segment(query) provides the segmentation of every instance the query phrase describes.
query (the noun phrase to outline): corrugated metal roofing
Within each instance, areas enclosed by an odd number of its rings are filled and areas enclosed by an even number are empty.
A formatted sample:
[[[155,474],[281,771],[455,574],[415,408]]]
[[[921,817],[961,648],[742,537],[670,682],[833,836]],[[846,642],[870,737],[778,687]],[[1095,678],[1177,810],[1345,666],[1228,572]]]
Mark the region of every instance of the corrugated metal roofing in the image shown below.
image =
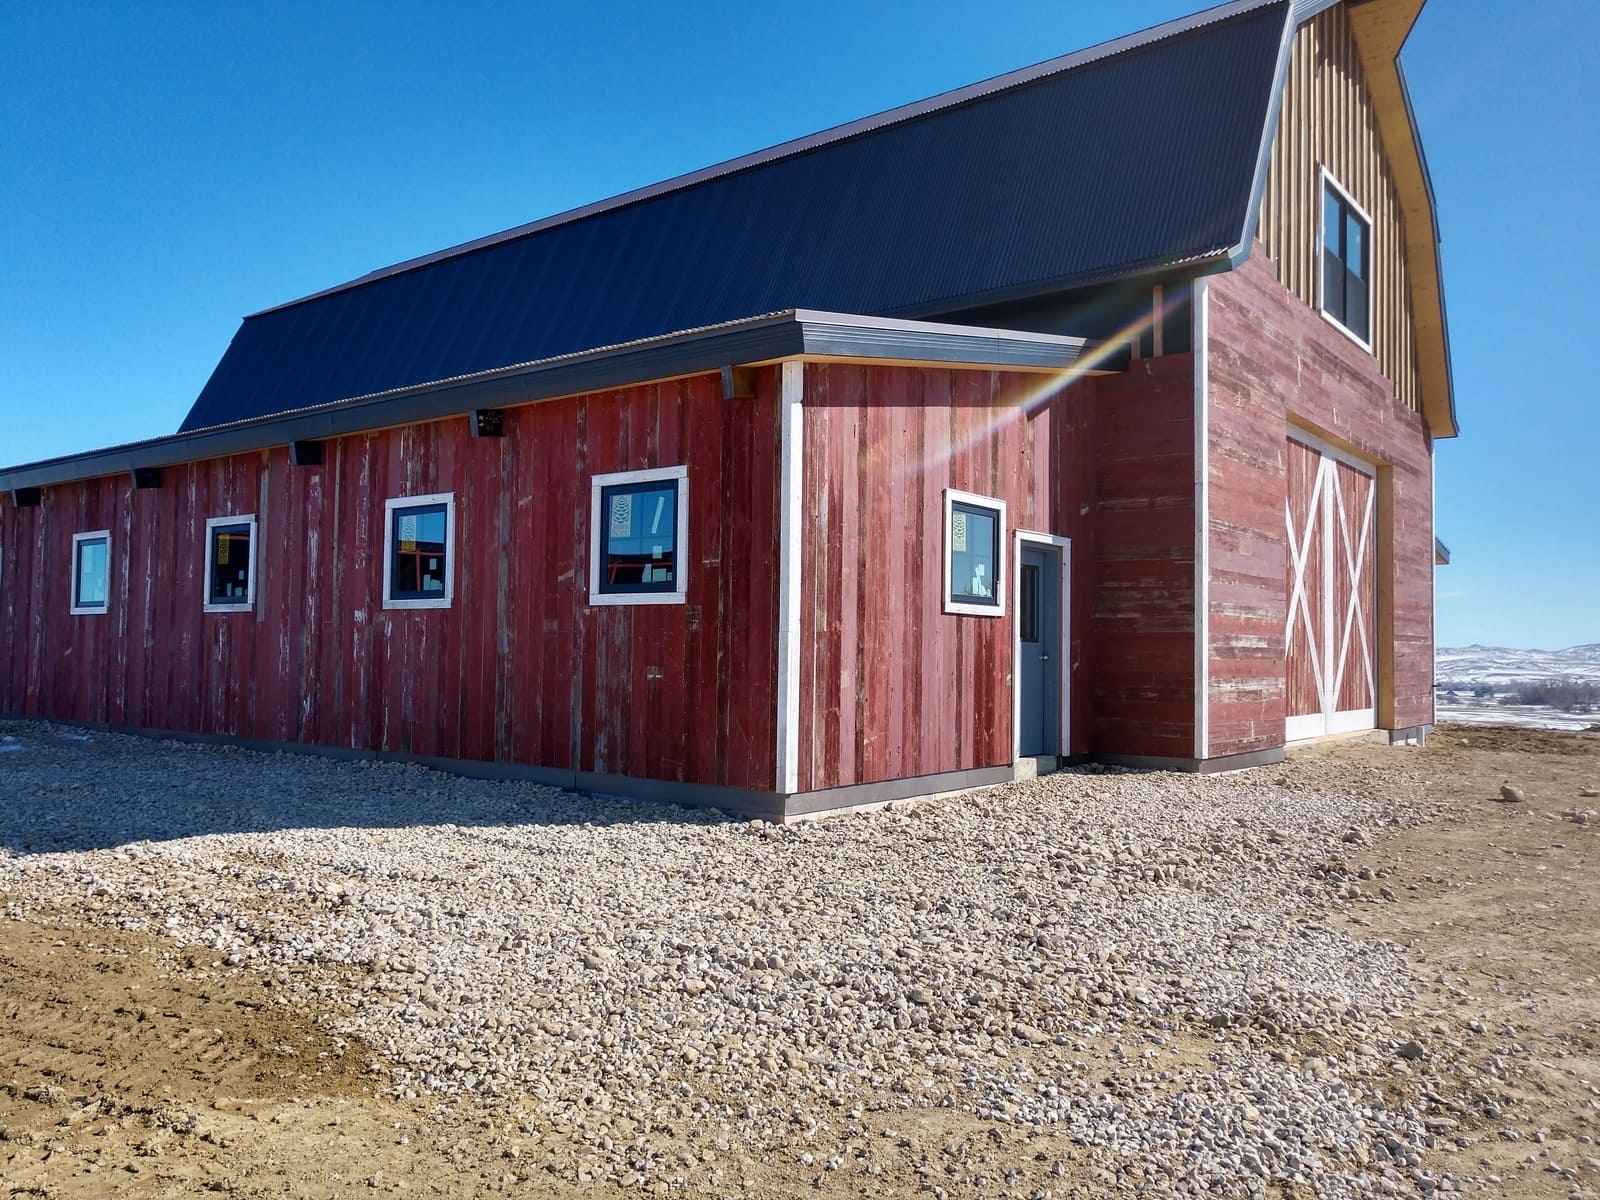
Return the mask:
[[[246,319],[183,424],[189,430],[787,308],[808,307],[884,315],[928,315],[1227,252],[1247,228],[1255,169],[1271,104],[1288,0],[1277,0],[1207,21],[1175,23],[1176,32],[1017,82],[677,187],[384,273]]]

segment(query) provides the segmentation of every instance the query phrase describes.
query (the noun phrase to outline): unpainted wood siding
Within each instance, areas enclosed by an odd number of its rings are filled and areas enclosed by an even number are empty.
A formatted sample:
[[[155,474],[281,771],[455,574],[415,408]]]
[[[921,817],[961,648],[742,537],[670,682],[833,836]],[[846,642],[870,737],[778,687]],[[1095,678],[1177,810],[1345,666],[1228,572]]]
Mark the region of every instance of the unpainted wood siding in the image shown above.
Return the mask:
[[[344,437],[327,442],[321,468],[292,468],[284,448],[168,468],[160,489],[134,490],[124,476],[47,488],[37,509],[0,502],[0,713],[514,763],[684,782],[770,789],[775,783],[778,414],[778,369],[766,368],[752,400],[723,401],[718,377],[705,376],[511,408],[502,438],[472,439],[465,417]],[[591,475],[679,463],[689,469],[688,603],[593,608],[587,604]],[[440,492],[455,493],[455,592],[449,610],[383,610],[384,499]],[[205,521],[210,516],[258,514],[258,606],[252,614],[202,612]],[[71,534],[102,527],[112,535],[110,603],[106,615],[69,615]]]
[[[1372,349],[1380,368],[1393,387],[1394,398],[1420,412],[1421,398],[1400,206],[1345,6],[1339,3],[1301,26],[1297,31],[1259,219],[1258,235],[1281,283],[1308,305],[1319,307],[1321,168],[1325,168],[1372,218]]]

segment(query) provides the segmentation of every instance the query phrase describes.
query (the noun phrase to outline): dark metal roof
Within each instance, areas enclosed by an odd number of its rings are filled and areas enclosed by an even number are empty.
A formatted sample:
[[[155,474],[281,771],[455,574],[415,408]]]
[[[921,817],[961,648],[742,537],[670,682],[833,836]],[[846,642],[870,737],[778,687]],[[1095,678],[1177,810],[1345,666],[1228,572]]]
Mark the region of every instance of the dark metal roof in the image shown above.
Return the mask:
[[[499,407],[717,370],[726,365],[770,362],[788,358],[907,361],[1031,370],[1098,372],[1119,348],[1089,345],[1084,339],[1050,334],[803,310],[792,310],[649,338],[206,427],[163,437],[0,469],[0,492],[173,465],[395,425],[445,418],[480,408]]]
[[[1233,4],[642,191],[390,269],[246,319],[181,427],[191,430],[586,350],[793,306],[901,316],[928,316],[1174,265],[1225,259],[1248,239],[1264,129],[1270,138],[1277,71],[1285,41],[1288,0],[1237,0]]]

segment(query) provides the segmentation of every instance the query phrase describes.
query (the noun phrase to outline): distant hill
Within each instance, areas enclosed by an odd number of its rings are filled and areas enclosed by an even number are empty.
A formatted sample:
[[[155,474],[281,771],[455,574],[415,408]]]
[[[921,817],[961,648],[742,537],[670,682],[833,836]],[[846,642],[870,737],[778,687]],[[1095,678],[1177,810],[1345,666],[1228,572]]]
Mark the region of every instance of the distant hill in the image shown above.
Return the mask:
[[[1600,641],[1553,651],[1522,649],[1474,644],[1463,647],[1438,648],[1436,652],[1436,678],[1442,682],[1502,685],[1520,681],[1562,679],[1600,682]]]

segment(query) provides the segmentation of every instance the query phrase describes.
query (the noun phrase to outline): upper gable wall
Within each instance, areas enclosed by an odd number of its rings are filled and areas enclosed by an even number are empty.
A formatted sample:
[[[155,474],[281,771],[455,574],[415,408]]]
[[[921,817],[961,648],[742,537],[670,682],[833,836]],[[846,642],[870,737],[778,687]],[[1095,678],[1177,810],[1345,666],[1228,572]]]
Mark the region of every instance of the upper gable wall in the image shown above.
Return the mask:
[[[1400,204],[1345,4],[1337,4],[1299,27],[1297,32],[1259,216],[1258,235],[1282,285],[1314,309],[1318,304],[1318,256],[1321,167],[1325,167],[1373,218],[1373,352],[1397,399],[1414,411],[1421,411],[1421,390]]]

